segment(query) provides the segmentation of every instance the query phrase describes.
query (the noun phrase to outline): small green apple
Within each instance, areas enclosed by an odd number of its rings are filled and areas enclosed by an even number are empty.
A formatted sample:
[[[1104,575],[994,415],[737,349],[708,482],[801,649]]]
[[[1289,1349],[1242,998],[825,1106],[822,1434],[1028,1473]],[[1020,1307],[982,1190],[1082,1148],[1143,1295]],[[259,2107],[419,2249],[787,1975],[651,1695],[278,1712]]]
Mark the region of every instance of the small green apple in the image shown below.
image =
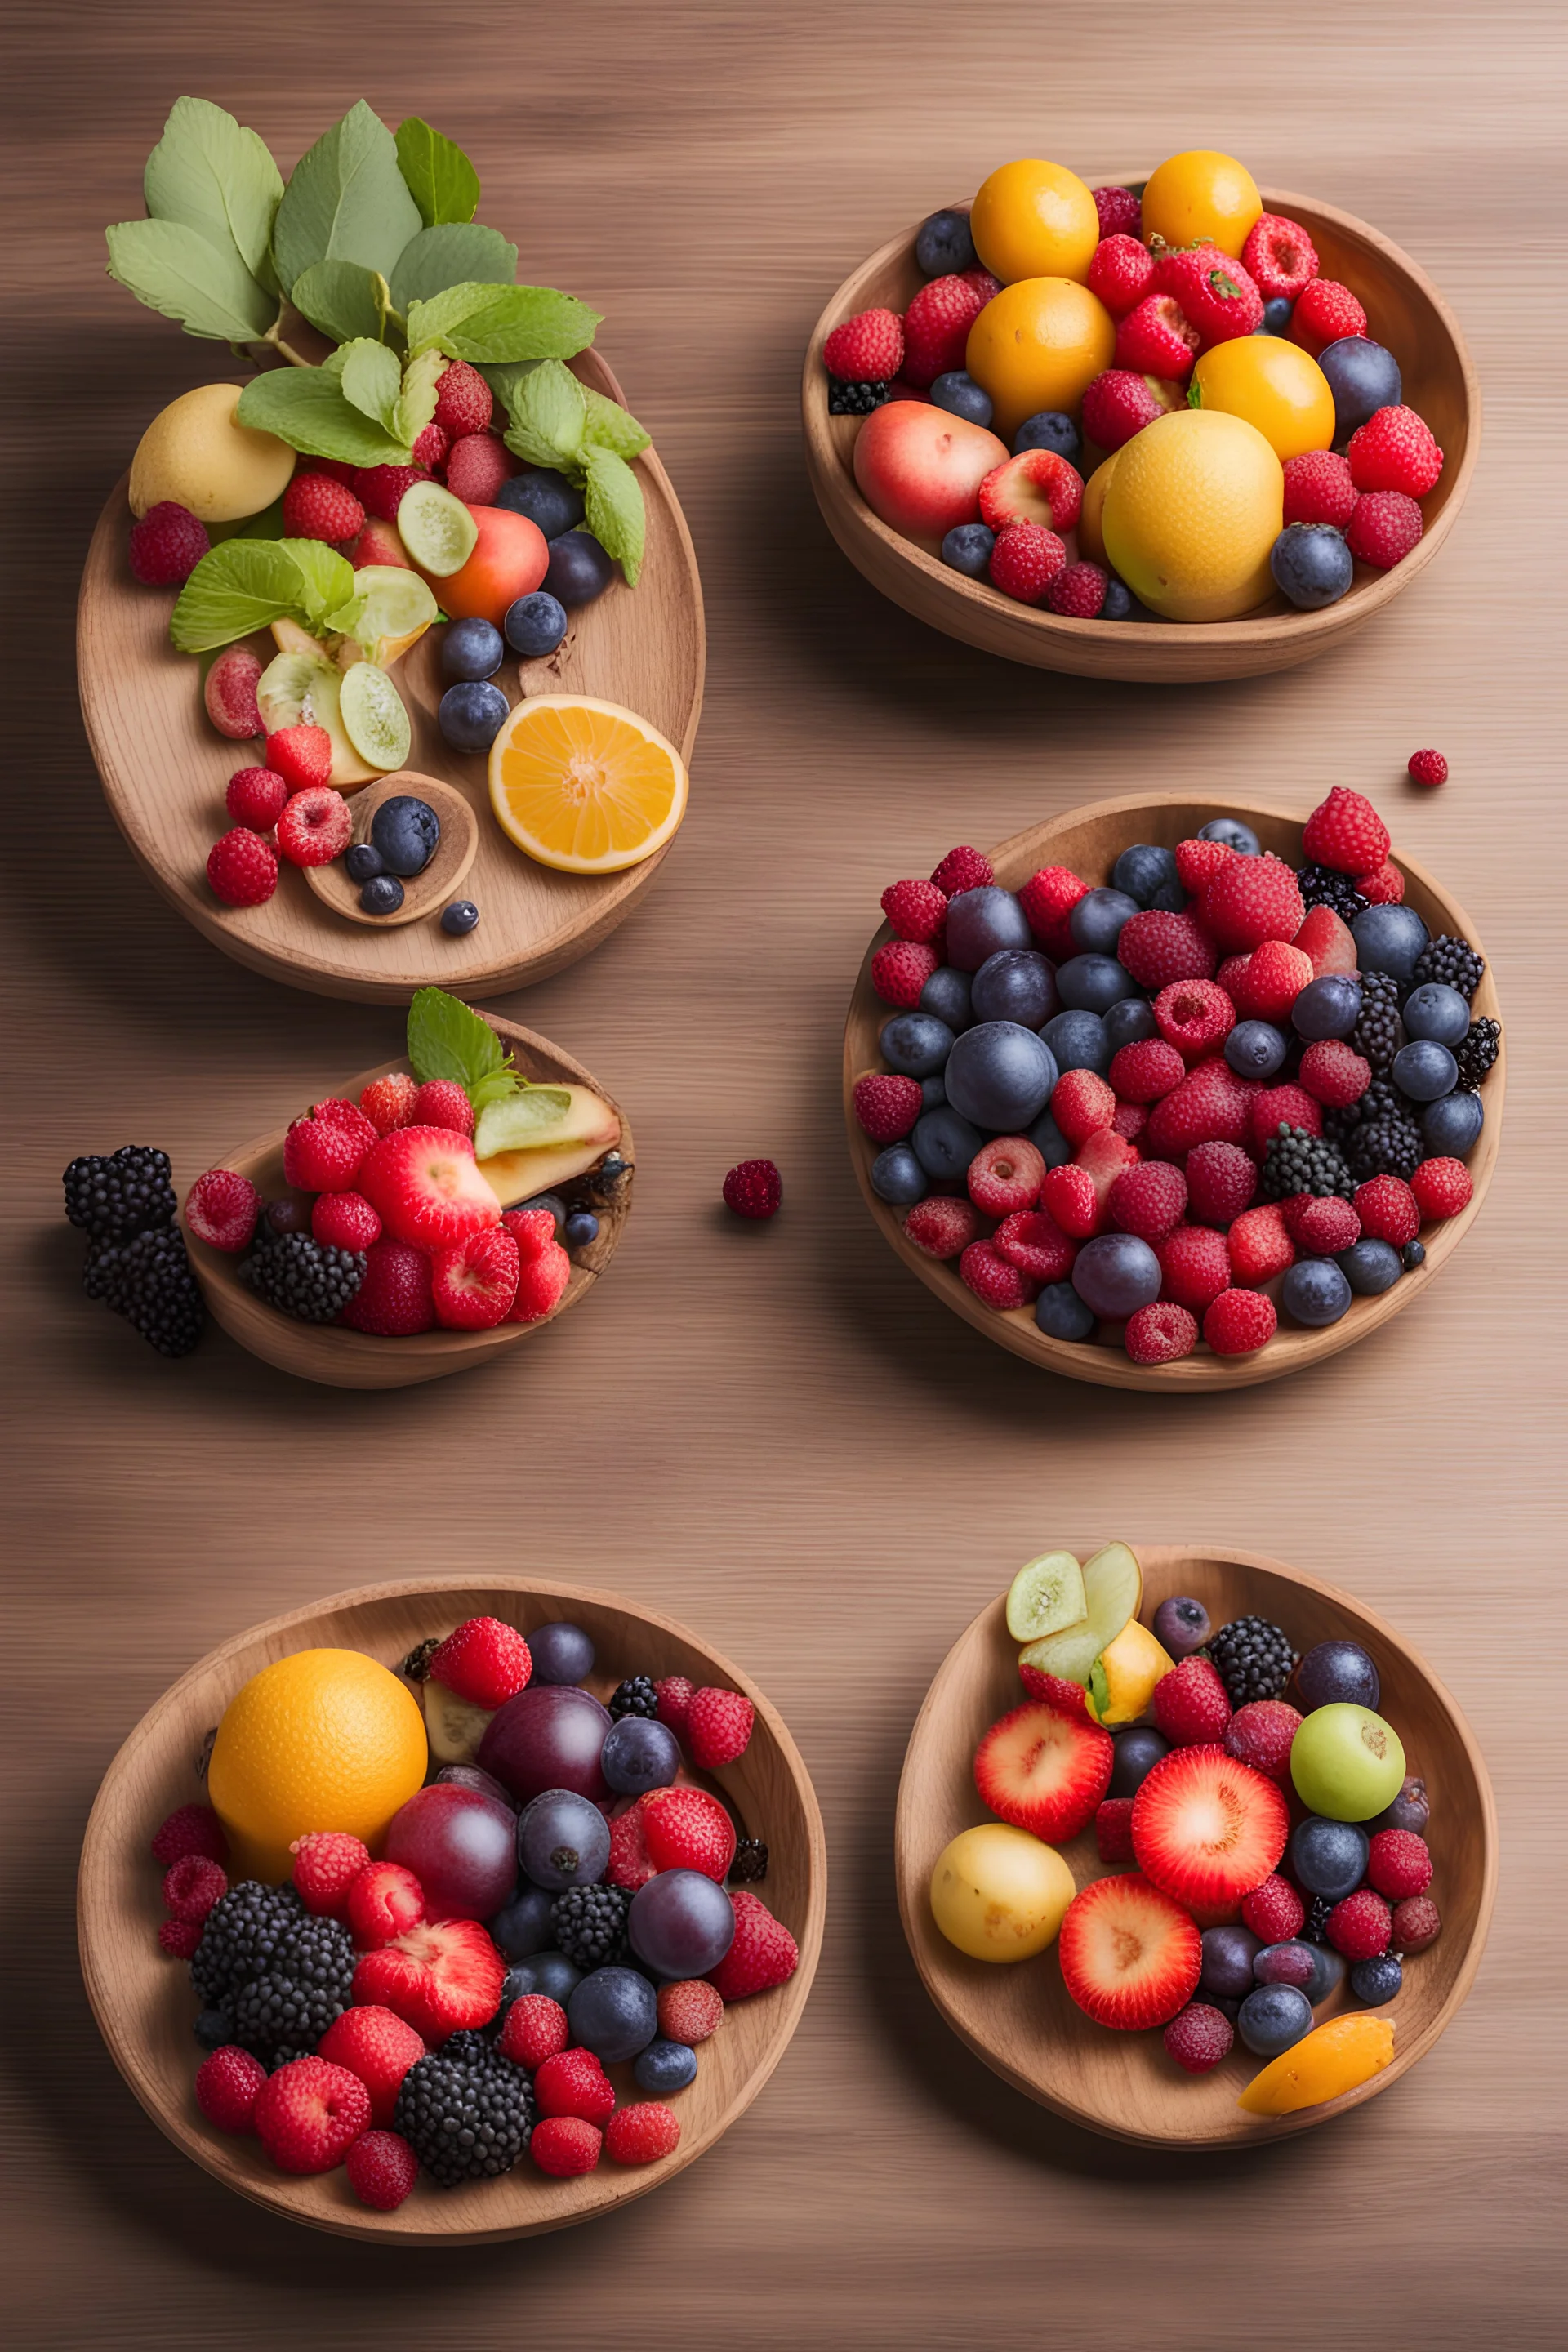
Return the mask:
[[[1351,1822],[1364,1822],[1385,1808],[1398,1793],[1405,1774],[1405,1755],[1396,1732],[1380,1715],[1360,1705],[1336,1702],[1308,1714],[1294,1737],[1289,1759],[1292,1781],[1302,1801],[1314,1813]]]

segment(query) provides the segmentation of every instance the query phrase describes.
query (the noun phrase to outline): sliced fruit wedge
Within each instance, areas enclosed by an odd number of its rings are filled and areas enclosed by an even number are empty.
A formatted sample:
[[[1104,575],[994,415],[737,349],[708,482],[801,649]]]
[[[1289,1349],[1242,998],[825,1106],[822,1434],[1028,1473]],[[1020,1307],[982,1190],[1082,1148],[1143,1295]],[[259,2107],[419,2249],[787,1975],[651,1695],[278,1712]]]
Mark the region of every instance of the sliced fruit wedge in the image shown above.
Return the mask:
[[[1002,1820],[1055,1844],[1068,1841],[1088,1826],[1105,1794],[1115,1754],[1110,1735],[1083,1716],[1048,1701],[1033,1700],[1007,1713],[988,1729],[976,1750],[973,1769],[976,1790],[984,1802]]]
[[[1133,1617],[1095,1661],[1090,1672],[1087,1697],[1088,1709],[1093,1720],[1108,1726],[1122,1726],[1137,1720],[1149,1707],[1155,1685],[1175,1664],[1153,1634]]]
[[[608,701],[564,695],[530,697],[514,708],[491,744],[489,774],[492,807],[502,830],[525,854],[555,869],[582,875],[622,871],[655,855],[673,836],[686,811],[689,783],[685,764],[673,744],[637,714]]]
[[[1082,1622],[1028,1644],[1019,1661],[1052,1675],[1087,1686],[1095,1661],[1138,1612],[1142,1598],[1142,1575],[1135,1555],[1126,1544],[1111,1543],[1092,1556],[1082,1567],[1087,1614]]]
[[[1261,2116],[1281,2116],[1337,2098],[1385,2069],[1393,2061],[1396,2019],[1381,2012],[1361,2011],[1330,2019],[1265,2066],[1242,2093],[1237,2104],[1246,2112]]]
[[[1202,1967],[1202,1938],[1197,1926],[1171,1896],[1139,1873],[1131,1871],[1100,1879],[1082,1890],[1068,1909],[1058,1942],[1063,1981],[1074,2002],[1097,2023],[1114,2030],[1141,2031],[1164,2024],[1184,2006],[1196,1990]]]
[[[449,491],[431,480],[413,483],[398,504],[396,526],[401,540],[419,569],[437,578],[447,578],[461,570],[478,544],[479,528],[471,510]]]
[[[1008,1633],[1016,1641],[1027,1643],[1084,1622],[1088,1612],[1082,1569],[1074,1554],[1059,1549],[1033,1559],[1017,1572],[1007,1594],[1005,1613]]]
[[[1229,1916],[1242,1899],[1274,1872],[1286,1850],[1289,1831],[1289,1813],[1280,1788],[1258,1771],[1234,1759],[1218,1745],[1176,1748],[1155,1764],[1136,1792],[1131,1821],[1132,1847],[1141,1870],[1174,1899],[1202,1916]]]
[[[286,631],[300,641],[281,650],[263,671],[257,686],[258,707],[268,734],[304,722],[322,727],[332,741],[332,763],[328,782],[340,790],[349,790],[371,781],[382,772],[365,761],[354,749],[344,726],[339,697],[342,676],[318,641],[291,623],[275,623],[274,635],[281,641]]]
[[[375,770],[387,773],[406,764],[412,740],[411,721],[396,688],[385,670],[367,659],[357,662],[342,674],[339,698],[343,729],[353,750]]]
[[[427,1739],[432,1756],[441,1764],[472,1761],[493,1711],[478,1706],[430,1675],[421,1686]]]
[[[344,669],[363,659],[388,670],[436,620],[439,607],[426,580],[409,568],[384,563],[366,563],[355,572],[355,592],[365,601],[351,633],[343,637],[336,654],[339,667]]]

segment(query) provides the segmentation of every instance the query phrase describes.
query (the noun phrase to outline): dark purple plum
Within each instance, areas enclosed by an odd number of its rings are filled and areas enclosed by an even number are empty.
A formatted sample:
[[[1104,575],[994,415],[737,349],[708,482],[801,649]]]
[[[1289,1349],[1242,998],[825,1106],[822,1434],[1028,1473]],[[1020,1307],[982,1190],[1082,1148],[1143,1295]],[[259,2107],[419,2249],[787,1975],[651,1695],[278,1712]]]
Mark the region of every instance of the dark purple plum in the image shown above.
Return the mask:
[[[595,1644],[583,1628],[565,1621],[552,1621],[538,1628],[527,1637],[532,1659],[531,1684],[550,1685],[582,1684],[593,1671],[595,1658]]]
[[[1241,1925],[1222,1925],[1202,1930],[1202,1968],[1199,1990],[1205,1997],[1217,1995],[1237,2000],[1245,1998],[1254,1987],[1253,1962],[1261,1946],[1261,1938]]]
[[[629,1715],[616,1721],[605,1739],[601,1760],[605,1779],[616,1792],[638,1797],[648,1790],[672,1785],[681,1764],[681,1753],[676,1736],[663,1722]]]
[[[571,1885],[595,1884],[601,1878],[610,1857],[610,1832],[600,1807],[573,1791],[558,1789],[542,1792],[527,1804],[516,1824],[516,1856],[526,1877],[538,1886],[561,1891]]]
[[[605,1709],[588,1693],[575,1686],[532,1684],[508,1702],[493,1716],[482,1737],[477,1759],[480,1768],[494,1774],[522,1805],[547,1790],[568,1789],[598,1803],[611,1795],[600,1768],[600,1754],[612,1720]]]
[[[1375,1711],[1380,1704],[1380,1678],[1374,1661],[1362,1645],[1343,1637],[1320,1643],[1307,1652],[1296,1669],[1296,1681],[1303,1713],[1334,1703],[1352,1703]]]
[[[960,970],[974,974],[994,955],[1002,950],[1032,948],[1035,940],[1022,906],[1016,895],[996,885],[987,885],[957,894],[948,904],[945,932],[948,961]]]
[[[1034,949],[1006,949],[990,957],[974,976],[972,988],[972,1018],[977,1022],[1011,1021],[1037,1031],[1058,1009],[1052,961]]]
[[[1011,1021],[993,1021],[968,1029],[954,1042],[942,1074],[952,1108],[984,1129],[1010,1134],[1022,1133],[1047,1107],[1058,1077],[1057,1065],[1048,1046],[1035,1032]]]
[[[1110,1779],[1107,1791],[1108,1798],[1131,1798],[1151,1770],[1169,1751],[1169,1742],[1152,1727],[1132,1726],[1113,1734],[1114,1754]]]
[[[394,1817],[385,1839],[385,1858],[412,1870],[424,1890],[426,1913],[431,1919],[488,1919],[510,1902],[517,1883],[516,1819],[508,1805],[456,1785],[434,1783],[412,1796]]]
[[[494,1776],[471,1764],[453,1763],[442,1766],[434,1778],[437,1785],[451,1785],[463,1788],[503,1804],[515,1815],[517,1808],[508,1790]]]
[[[729,1895],[711,1879],[693,1870],[679,1869],[659,1873],[636,1892],[628,1913],[627,1932],[634,1954],[661,1977],[686,1979],[704,1975],[724,1958],[735,1935],[733,1909]]]

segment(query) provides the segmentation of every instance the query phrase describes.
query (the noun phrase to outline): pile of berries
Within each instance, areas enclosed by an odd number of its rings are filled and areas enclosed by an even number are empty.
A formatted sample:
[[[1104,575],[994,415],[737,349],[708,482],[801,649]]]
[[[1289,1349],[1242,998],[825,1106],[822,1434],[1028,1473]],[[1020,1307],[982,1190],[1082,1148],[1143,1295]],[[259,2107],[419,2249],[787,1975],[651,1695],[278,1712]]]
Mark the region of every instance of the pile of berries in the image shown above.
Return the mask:
[[[1336,787],[1305,823],[1300,868],[1264,853],[1249,826],[1222,816],[1174,846],[1131,844],[1099,887],[1061,867],[1047,867],[1011,892],[973,848],[952,850],[930,881],[900,880],[881,898],[893,936],[871,958],[872,987],[892,1012],[880,1032],[881,1066],[855,1085],[854,1115],[872,1147],[870,1187],[901,1215],[905,1235],[998,1313],[1028,1311],[1051,1339],[1120,1342],[1139,1364],[1163,1365],[1206,1345],[1217,1355],[1247,1355],[1273,1339],[1280,1309],[1298,1325],[1321,1329],[1425,1261],[1424,1228],[1464,1211],[1474,1189],[1465,1163],[1483,1132],[1482,1087],[1500,1053],[1500,1024],[1471,1013],[1485,965],[1467,940],[1429,931],[1408,905],[1383,821],[1362,794]]]
[[[159,1353],[174,1359],[191,1352],[200,1337],[205,1318],[203,1302],[175,1218],[176,1204],[168,1154],[144,1146],[123,1146],[112,1154],[79,1156],[63,1172],[67,1219],[89,1237],[83,1276],[85,1293],[124,1318]]]

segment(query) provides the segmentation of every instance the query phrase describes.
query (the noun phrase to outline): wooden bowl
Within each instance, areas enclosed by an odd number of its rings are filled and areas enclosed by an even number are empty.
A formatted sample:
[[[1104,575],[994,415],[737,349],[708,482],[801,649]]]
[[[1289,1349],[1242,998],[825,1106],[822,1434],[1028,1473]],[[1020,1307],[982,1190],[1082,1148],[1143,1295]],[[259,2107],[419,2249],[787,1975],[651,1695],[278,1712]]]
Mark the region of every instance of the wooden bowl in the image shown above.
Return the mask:
[[[194,1234],[182,1209],[181,1221],[193,1265],[209,1311],[224,1329],[252,1354],[294,1376],[339,1388],[377,1390],[416,1384],[471,1368],[538,1335],[587,1296],[615,1254],[630,1212],[636,1166],[599,1215],[599,1234],[587,1248],[573,1253],[572,1278],[552,1313],[532,1324],[504,1324],[480,1331],[434,1329],[411,1338],[383,1338],[334,1325],[310,1325],[281,1314],[255,1296],[238,1277],[239,1257],[215,1250]],[[618,1150],[630,1164],[636,1160],[631,1130],[623,1112],[584,1066],[549,1041],[522,1026],[487,1014],[495,1032],[511,1047],[519,1073],[534,1081],[585,1085],[603,1096],[622,1118]],[[282,1170],[287,1122],[213,1163],[246,1174],[270,1199],[289,1191]],[[351,1100],[377,1077],[410,1069],[401,1057],[361,1072],[339,1090]]]
[[[826,1863],[822,1820],[807,1770],[781,1717],[746,1675],[687,1628],[618,1595],[544,1580],[499,1576],[473,1584],[459,1578],[370,1585],[278,1617],[232,1639],[197,1663],[156,1702],[121,1747],[106,1774],[87,1827],[78,1882],[78,1941],[89,2000],[111,2058],[164,2136],[228,2188],[280,2215],[338,2234],[405,2245],[503,2240],[551,2231],[617,2208],[667,2180],[710,2147],[760,2093],[795,2032],[812,1985],[824,1930]],[[263,1666],[301,1648],[333,1645],[364,1651],[394,1669],[419,1641],[476,1614],[494,1615],[524,1630],[563,1617],[583,1625],[597,1645],[601,1668],[591,1686],[605,1697],[625,1668],[742,1689],[756,1707],[755,1729],[743,1758],[710,1777],[747,1834],[762,1835],[771,1850],[763,1896],[800,1945],[800,1966],[786,1985],[730,2007],[719,2032],[702,2047],[697,2080],[676,2102],[682,2135],[676,2152],[650,2167],[627,2170],[608,2163],[577,2179],[551,2179],[524,2160],[504,2178],[446,2191],[424,2179],[396,2211],[378,2214],[358,2204],[342,2172],[294,2179],[273,2169],[255,2139],[226,2137],[205,2123],[192,2091],[200,2052],[191,2032],[197,2005],[186,1972],[159,1951],[160,1874],[147,1843],[167,1812],[205,1794],[197,1769],[206,1736],[237,1690]],[[636,2095],[629,2068],[611,2070],[622,2101]]]
[[[368,843],[374,814],[387,800],[407,794],[423,800],[436,812],[441,833],[434,856],[419,874],[404,879],[404,901],[395,913],[379,915],[365,911],[360,902],[361,885],[351,880],[341,859],[301,870],[308,887],[316,897],[343,919],[373,928],[397,927],[436,916],[458,896],[479,852],[479,821],[468,799],[438,780],[412,770],[401,770],[357,791],[350,801],[354,845]]]
[[[153,882],[205,936],[241,963],[291,986],[342,998],[404,1003],[418,986],[434,983],[472,1000],[531,984],[572,963],[616,929],[651,885],[668,847],[626,871],[600,877],[562,874],[531,861],[502,835],[489,809],[486,757],[453,753],[438,730],[440,626],[427,632],[393,670],[414,726],[409,766],[449,785],[478,816],[479,849],[465,893],[480,907],[480,924],[461,939],[441,931],[437,906],[422,922],[349,921],[287,866],[273,898],[260,908],[224,908],[205,878],[207,851],[228,824],[223,796],[229,775],[259,755],[259,745],[226,741],[210,724],[201,700],[201,667],[168,643],[169,594],[138,585],[127,565],[130,513],[123,478],[107,501],[89,552],[79,604],[77,671],[87,731],[110,810]],[[613,699],[642,714],[690,760],[703,695],[705,630],[700,578],[686,520],[658,457],[651,449],[637,461],[647,513],[647,560],[635,591],[618,580],[599,600],[573,613],[567,639],[547,661],[505,661],[495,680],[513,701],[542,691],[583,692]],[[585,383],[625,404],[619,386],[605,362],[590,350],[572,364]],[[265,632],[249,641],[265,662],[275,649]]]
[[[857,1077],[881,1066],[879,1034],[894,1010],[878,1000],[870,982],[871,957],[892,935],[884,925],[867,950],[847,1018],[843,1073],[844,1108],[853,1161],[863,1196],[883,1237],[929,1289],[983,1334],[1034,1363],[1102,1386],[1191,1393],[1233,1388],[1273,1380],[1322,1360],[1367,1336],[1411,1304],[1448,1262],[1480,1210],[1498,1156],[1506,1076],[1506,1045],[1482,1087],[1487,1119],[1468,1164],[1473,1183],[1472,1200],[1457,1218],[1423,1226],[1426,1261],[1377,1297],[1356,1297],[1340,1322],[1315,1331],[1282,1322],[1266,1347],[1244,1357],[1215,1357],[1201,1340],[1195,1354],[1163,1366],[1139,1366],[1125,1355],[1119,1334],[1075,1343],[1050,1339],[1036,1326],[1032,1307],[996,1313],[964,1286],[952,1264],[935,1262],[906,1239],[900,1215],[871,1191],[870,1170],[878,1151],[853,1116],[852,1093]],[[1300,860],[1302,818],[1267,803],[1164,794],[1128,796],[1093,803],[1017,835],[990,853],[997,881],[1016,890],[1044,865],[1061,864],[1096,886],[1107,881],[1119,851],[1136,841],[1171,847],[1218,815],[1237,815],[1257,832],[1262,845],[1295,864]],[[1474,926],[1458,903],[1415,861],[1392,854],[1406,882],[1405,898],[1433,931],[1462,935],[1485,954]],[[1489,962],[1471,1007],[1476,1017],[1501,1018]],[[1279,1281],[1260,1286],[1277,1294]]]
[[[858,418],[830,416],[822,348],[834,327],[868,307],[886,306],[901,313],[924,280],[914,258],[914,229],[889,240],[844,282],[823,310],[806,352],[802,394],[807,471],[823,516],[843,551],[878,591],[942,633],[1020,663],[1093,677],[1174,683],[1235,678],[1296,666],[1341,641],[1390,603],[1435,558],[1457,519],[1479,454],[1479,387],[1458,320],[1423,272],[1400,248],[1353,216],[1293,194],[1265,190],[1265,207],[1300,222],[1317,247],[1323,276],[1348,284],[1366,307],[1373,336],[1393,351],[1401,367],[1404,400],[1426,418],[1445,453],[1444,474],[1423,505],[1424,538],[1403,562],[1385,573],[1357,562],[1353,587],[1337,604],[1316,613],[1299,612],[1277,594],[1247,617],[1224,624],[1118,623],[1067,618],[1024,605],[942,563],[938,541],[918,542],[900,535],[874,514],[856,487],[852,467]]]
[[[931,1918],[928,1887],[935,1860],[953,1835],[990,1817],[974,1791],[972,1759],[984,1730],[1023,1699],[1002,1596],[974,1618],[939,1667],[910,1736],[897,1801],[895,1864],[901,1922],[921,1979],[947,2023],[994,2073],[1058,2114],[1110,2137],[1183,2150],[1277,2139],[1311,2127],[1382,2093],[1431,2048],[1467,1997],[1486,1942],[1497,1882],[1497,1823],[1487,1769],[1459,1708],[1415,1651],[1390,1626],[1350,1596],[1268,1557],[1212,1547],[1136,1546],[1143,1575],[1142,1622],[1169,1596],[1188,1592],[1203,1602],[1215,1622],[1253,1612],[1281,1623],[1301,1653],[1326,1637],[1346,1636],[1365,1645],[1379,1665],[1382,1710],[1401,1736],[1410,1769],[1425,1778],[1432,1804],[1433,1890],[1444,1924],[1436,1943],[1407,1962],[1403,1989],[1388,2011],[1395,2024],[1395,2057],[1382,2074],[1333,2101],[1276,2118],[1252,2117],[1236,2105],[1238,2095],[1262,2064],[1237,2042],[1227,2059],[1206,2077],[1180,2074],[1155,2032],[1114,2032],[1093,2024],[1066,1993],[1054,1948],[1033,1961],[1006,1965],[971,1960],[946,1941]],[[1092,1829],[1063,1849],[1079,1886],[1103,1875]],[[1342,1989],[1316,2012],[1316,2021],[1354,2003]]]

